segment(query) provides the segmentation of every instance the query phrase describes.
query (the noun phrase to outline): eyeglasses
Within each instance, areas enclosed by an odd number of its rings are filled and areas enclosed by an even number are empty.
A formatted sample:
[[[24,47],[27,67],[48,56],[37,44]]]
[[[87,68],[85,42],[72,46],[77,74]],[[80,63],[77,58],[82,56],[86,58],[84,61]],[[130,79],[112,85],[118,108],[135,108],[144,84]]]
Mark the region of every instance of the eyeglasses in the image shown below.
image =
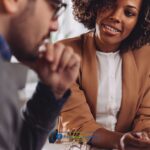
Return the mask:
[[[62,2],[57,2],[50,0],[49,1],[49,2],[55,9],[55,11],[53,17],[54,20],[58,18],[58,17],[62,15],[62,13],[66,10],[67,6],[67,4]]]

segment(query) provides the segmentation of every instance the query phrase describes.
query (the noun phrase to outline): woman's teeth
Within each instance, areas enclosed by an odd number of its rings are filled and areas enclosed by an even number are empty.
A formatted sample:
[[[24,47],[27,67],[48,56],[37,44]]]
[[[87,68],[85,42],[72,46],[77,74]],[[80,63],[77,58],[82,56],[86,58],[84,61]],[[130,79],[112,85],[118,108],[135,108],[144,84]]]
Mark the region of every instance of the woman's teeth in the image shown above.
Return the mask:
[[[115,33],[119,32],[119,30],[113,28],[107,25],[104,25],[104,29],[105,28],[110,31],[112,32],[116,32]]]

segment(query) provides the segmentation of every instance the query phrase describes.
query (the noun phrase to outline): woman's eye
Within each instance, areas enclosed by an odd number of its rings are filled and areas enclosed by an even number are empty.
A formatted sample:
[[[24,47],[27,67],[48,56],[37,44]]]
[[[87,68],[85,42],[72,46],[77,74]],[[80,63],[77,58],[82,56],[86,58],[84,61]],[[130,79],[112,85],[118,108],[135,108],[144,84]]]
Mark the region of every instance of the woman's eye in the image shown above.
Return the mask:
[[[136,16],[137,15],[133,12],[128,10],[125,10],[125,15],[128,17]]]

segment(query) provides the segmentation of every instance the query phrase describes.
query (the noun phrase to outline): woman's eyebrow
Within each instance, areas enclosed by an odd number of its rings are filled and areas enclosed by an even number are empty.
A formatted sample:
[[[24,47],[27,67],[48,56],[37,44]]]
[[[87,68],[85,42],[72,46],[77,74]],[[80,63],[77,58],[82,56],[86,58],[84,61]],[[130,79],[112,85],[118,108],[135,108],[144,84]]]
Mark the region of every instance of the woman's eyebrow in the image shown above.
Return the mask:
[[[138,10],[138,8],[136,6],[130,5],[125,6],[131,8]]]

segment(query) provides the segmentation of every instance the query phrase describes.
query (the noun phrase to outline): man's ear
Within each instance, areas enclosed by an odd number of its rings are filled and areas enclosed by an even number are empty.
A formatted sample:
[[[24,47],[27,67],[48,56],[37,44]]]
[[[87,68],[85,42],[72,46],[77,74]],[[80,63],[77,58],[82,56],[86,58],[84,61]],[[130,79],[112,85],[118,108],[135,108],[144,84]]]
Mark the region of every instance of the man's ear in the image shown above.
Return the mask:
[[[15,14],[18,10],[19,6],[19,0],[2,0],[5,11],[11,14]]]

